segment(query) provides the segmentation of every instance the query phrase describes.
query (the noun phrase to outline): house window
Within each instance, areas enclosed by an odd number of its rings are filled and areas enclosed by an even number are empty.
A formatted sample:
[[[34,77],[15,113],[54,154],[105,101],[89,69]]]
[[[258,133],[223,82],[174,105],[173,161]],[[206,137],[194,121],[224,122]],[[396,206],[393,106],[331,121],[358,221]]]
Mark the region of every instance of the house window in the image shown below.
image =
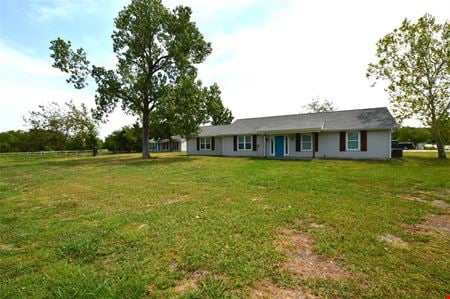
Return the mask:
[[[289,138],[290,137],[286,136],[284,138],[285,155],[289,155]]]
[[[238,150],[242,151],[251,150],[252,150],[252,136],[250,135],[246,136],[238,136]]]
[[[312,149],[312,135],[311,133],[301,134],[301,150],[304,151],[311,151]]]
[[[177,151],[178,149],[178,142],[173,142],[172,145],[172,150]]]
[[[201,138],[200,139],[200,150],[211,150],[211,137],[203,137]]]
[[[351,132],[347,132],[347,150],[359,150],[360,148],[360,135],[358,131],[353,131]]]

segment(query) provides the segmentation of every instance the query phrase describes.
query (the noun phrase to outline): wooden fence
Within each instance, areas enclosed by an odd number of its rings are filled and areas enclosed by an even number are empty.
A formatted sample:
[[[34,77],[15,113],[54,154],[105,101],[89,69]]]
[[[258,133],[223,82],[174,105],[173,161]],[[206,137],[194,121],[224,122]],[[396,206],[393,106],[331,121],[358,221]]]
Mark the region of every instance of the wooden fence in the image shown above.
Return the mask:
[[[0,156],[36,156],[43,155],[41,156],[48,155],[92,155],[92,150],[68,150],[64,151],[47,151],[27,152],[12,152],[0,153]]]

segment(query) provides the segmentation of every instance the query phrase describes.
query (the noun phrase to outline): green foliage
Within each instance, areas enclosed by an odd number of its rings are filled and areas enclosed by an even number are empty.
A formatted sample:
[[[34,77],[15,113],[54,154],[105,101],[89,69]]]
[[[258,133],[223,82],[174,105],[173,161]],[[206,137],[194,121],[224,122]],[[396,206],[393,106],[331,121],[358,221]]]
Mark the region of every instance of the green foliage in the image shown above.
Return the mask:
[[[442,24],[437,23],[433,16],[426,14],[415,23],[405,19],[400,27],[378,40],[376,53],[377,59],[375,63],[370,63],[368,67],[367,76],[379,80],[387,81],[386,91],[390,98],[394,113],[399,121],[415,116],[419,118],[425,126],[431,127],[434,139],[438,147],[439,158],[446,158],[444,147],[448,139],[450,104],[450,23],[446,22]]]
[[[33,130],[37,130],[54,133],[50,136],[57,136],[71,148],[81,149],[85,148],[94,149],[97,147],[98,139],[98,121],[94,119],[83,102],[78,108],[72,101],[68,102],[62,107],[57,102],[52,102],[46,105],[39,105],[39,109],[35,111],[31,111],[27,117],[24,117],[25,123],[30,126]],[[65,146],[60,146],[57,148],[62,148]]]
[[[138,152],[142,150],[142,143],[141,139],[142,133],[141,135],[142,130],[138,123],[137,123],[132,126],[126,126],[119,130],[115,131],[109,135],[105,139],[103,147],[114,153],[119,152]]]
[[[195,77],[183,77],[181,81],[162,99],[158,111],[153,111],[150,115],[150,121],[151,125],[150,136],[157,138],[168,138],[175,135],[186,136],[191,136],[197,132],[199,124],[209,123],[213,125],[219,125],[230,124],[233,119],[231,111],[224,107],[220,99],[220,89],[216,83],[210,87],[202,87],[201,81],[194,82]],[[178,113],[180,109],[184,113]],[[186,117],[187,113],[191,117]]]
[[[0,133],[0,152],[23,152],[46,151],[73,150],[78,150],[100,148],[102,144],[98,137],[98,121],[93,118],[84,103],[78,107],[71,101],[61,106],[57,102],[52,102],[46,105],[40,105],[38,110],[30,112],[28,116],[24,118],[26,124],[30,127],[30,131],[10,131]]]
[[[80,263],[91,263],[95,258],[97,254],[98,246],[98,242],[95,238],[89,237],[79,236],[71,237],[58,246],[57,251],[58,255],[70,261],[74,261]]]
[[[310,113],[325,112],[330,112],[336,110],[334,106],[333,102],[326,99],[322,100],[319,98],[313,98],[310,103],[307,104],[303,106],[303,110],[306,112]]]
[[[429,128],[424,128],[404,127],[403,127],[395,129],[392,133],[392,139],[400,141],[411,141],[415,143],[415,144],[420,143],[425,143],[432,142],[433,139],[431,131]]]
[[[227,296],[227,287],[223,281],[214,277],[208,276],[201,282],[201,287],[199,293],[199,297],[202,298],[231,298],[231,296]]]
[[[47,151],[53,151],[73,149],[85,149],[87,148],[80,147],[69,138],[68,138],[62,133],[58,131],[39,129],[31,129],[28,131],[9,131],[0,133],[0,152],[24,152]]]
[[[50,48],[52,51],[51,57],[53,58],[55,62],[52,66],[59,69],[64,72],[71,74],[70,78],[66,80],[69,83],[73,83],[76,89],[82,89],[87,85],[85,79],[89,74],[89,61],[87,60],[85,51],[81,48],[74,51],[71,48],[71,41],[66,42],[59,38],[51,42]]]
[[[100,118],[109,115],[119,103],[122,109],[128,113],[138,116],[142,123],[142,143],[143,157],[148,158],[149,121],[150,113],[155,114],[157,119],[162,120],[166,119],[173,131],[182,131],[185,136],[195,133],[202,122],[206,119],[204,106],[208,99],[201,84],[197,79],[197,64],[202,63],[211,52],[211,45],[206,41],[191,18],[192,11],[189,7],[178,6],[172,10],[167,9],[160,0],[134,0],[123,9],[114,20],[115,29],[112,35],[113,49],[118,61],[117,68],[112,70],[90,65],[82,48],[75,51],[71,49],[71,44],[60,39],[51,42],[52,57],[55,61],[53,66],[72,75],[67,81],[77,88],[81,88],[87,85],[87,78],[90,73],[97,85],[96,99],[96,117]],[[220,113],[214,110],[215,115]]]
[[[231,111],[228,108],[224,107],[222,101],[220,100],[220,96],[221,92],[217,84],[213,84],[210,88],[205,90],[206,96],[208,100],[206,101],[207,109],[206,107],[207,112],[206,115],[210,118],[206,121],[213,125],[222,125],[231,124],[234,118]]]

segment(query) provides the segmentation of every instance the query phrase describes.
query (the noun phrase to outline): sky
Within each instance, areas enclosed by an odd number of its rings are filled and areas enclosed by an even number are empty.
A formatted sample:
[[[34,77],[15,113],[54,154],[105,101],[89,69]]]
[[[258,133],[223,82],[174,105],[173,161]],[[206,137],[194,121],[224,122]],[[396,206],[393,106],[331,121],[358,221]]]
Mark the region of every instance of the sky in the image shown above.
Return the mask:
[[[199,78],[206,84],[218,83],[222,92],[222,103],[231,109],[235,118],[255,117],[299,113],[304,105],[317,97],[332,101],[338,109],[347,109],[389,106],[389,100],[381,84],[371,87],[372,82],[365,77],[367,64],[375,60],[375,44],[383,36],[399,26],[405,18],[415,20],[426,13],[432,14],[441,22],[450,19],[450,0],[379,0],[375,1],[343,0],[162,0],[166,6],[172,8],[178,5],[189,5],[193,11],[192,17],[207,40],[212,43],[213,52],[199,68]],[[36,110],[39,105],[54,101],[61,103],[74,99],[75,103],[85,102],[89,107],[94,107],[95,84],[91,83],[87,89],[77,90],[65,82],[66,75],[53,68],[49,50],[50,41],[59,37],[71,41],[74,48],[83,47],[92,63],[114,69],[115,62],[110,35],[114,29],[113,22],[119,11],[130,1],[122,0],[36,0],[32,1],[16,0],[0,0],[0,131],[25,129],[23,118],[29,111]],[[100,133],[103,137],[125,125],[133,123],[136,117],[124,114],[118,107],[106,123],[101,125]],[[415,120],[405,124],[418,124]]]

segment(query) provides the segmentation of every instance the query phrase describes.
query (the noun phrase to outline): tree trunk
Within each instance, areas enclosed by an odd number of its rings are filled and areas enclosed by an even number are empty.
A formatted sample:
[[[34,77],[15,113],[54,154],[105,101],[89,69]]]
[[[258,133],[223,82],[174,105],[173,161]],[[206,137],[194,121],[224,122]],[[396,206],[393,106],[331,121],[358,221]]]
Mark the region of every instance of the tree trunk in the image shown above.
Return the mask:
[[[438,158],[441,159],[447,159],[446,153],[445,150],[445,146],[440,142],[437,143],[438,153]]]
[[[143,159],[145,159],[150,158],[149,147],[149,109],[147,108],[148,109],[144,109],[143,114],[142,133],[142,154]]]
[[[435,139],[438,151],[438,159],[445,159],[447,158],[445,150],[445,145],[441,137],[441,131],[438,125],[437,123],[436,125],[436,121],[434,121],[434,125],[435,127],[434,131]]]

